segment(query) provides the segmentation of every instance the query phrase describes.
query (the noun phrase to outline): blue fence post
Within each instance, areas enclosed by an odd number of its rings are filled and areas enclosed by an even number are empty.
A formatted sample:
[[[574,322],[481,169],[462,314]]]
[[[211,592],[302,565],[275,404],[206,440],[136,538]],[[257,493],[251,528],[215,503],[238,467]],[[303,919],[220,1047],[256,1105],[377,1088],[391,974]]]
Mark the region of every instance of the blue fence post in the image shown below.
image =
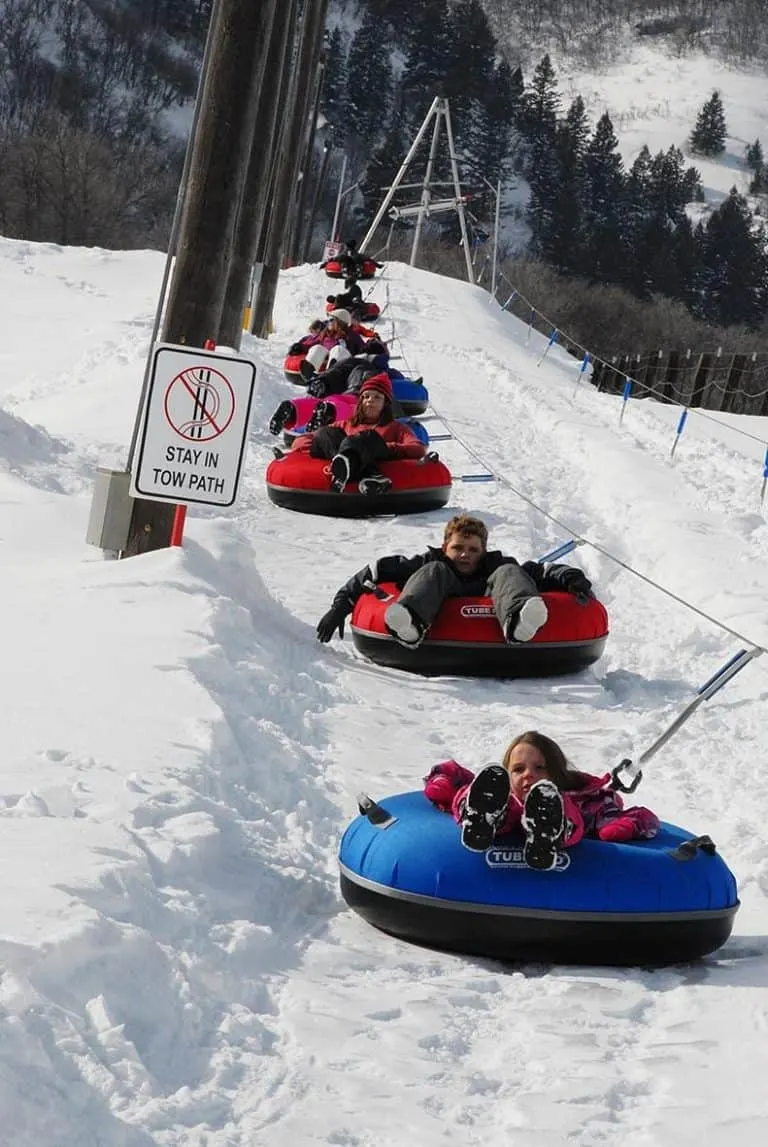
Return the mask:
[[[531,332],[533,325],[536,313],[536,309],[532,305],[530,312],[529,318],[528,329],[526,337],[526,346],[529,344]]]
[[[768,449],[767,447],[764,460],[763,469],[763,477],[761,489],[761,504],[764,500],[766,487],[768,483]]]
[[[547,346],[537,362],[536,366],[540,366],[552,346],[557,340],[559,332],[557,328],[553,328]]]
[[[630,395],[631,395],[632,385],[632,379],[625,375],[625,380],[623,392],[623,399],[619,417],[619,425],[621,425]]]
[[[686,423],[688,414],[688,409],[684,407],[679,419],[674,440],[671,448],[670,457],[674,457],[675,451],[681,435]]]
[[[575,397],[576,393],[589,365],[591,360],[589,352],[585,352],[577,376],[576,382],[572,396],[572,402]]]
[[[585,544],[584,539],[573,539],[562,544],[553,550],[537,558],[537,561],[542,564],[551,562],[570,553],[579,546]]]

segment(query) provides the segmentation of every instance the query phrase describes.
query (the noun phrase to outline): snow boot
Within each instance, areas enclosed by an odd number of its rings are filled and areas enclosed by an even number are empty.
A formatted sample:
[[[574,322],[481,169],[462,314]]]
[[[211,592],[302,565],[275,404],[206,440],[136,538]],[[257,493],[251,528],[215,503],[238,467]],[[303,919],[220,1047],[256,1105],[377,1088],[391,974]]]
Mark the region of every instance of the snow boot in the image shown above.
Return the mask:
[[[392,486],[392,482],[390,478],[380,474],[374,474],[364,478],[359,481],[359,491],[366,496],[375,496],[383,494],[389,491]]]
[[[547,620],[548,614],[546,605],[541,597],[532,597],[525,601],[519,612],[517,618],[509,623],[507,629],[507,641],[522,642],[530,641]]]
[[[465,798],[461,818],[461,842],[464,847],[472,851],[484,852],[492,845],[496,831],[505,821],[510,791],[510,780],[506,769],[498,765],[489,765],[480,771],[470,785]]]
[[[289,422],[295,422],[295,409],[293,403],[289,400],[283,400],[275,411],[269,422],[269,430],[272,435],[276,435],[287,426]]]
[[[395,602],[387,608],[384,614],[384,623],[387,630],[401,645],[410,648],[415,648],[421,644],[428,627],[416,617],[407,606]]]
[[[523,860],[528,867],[541,870],[550,870],[556,867],[559,853],[558,846],[564,837],[565,823],[563,799],[557,787],[550,780],[541,780],[534,784],[529,790],[525,798],[521,823],[526,835],[523,852]]]

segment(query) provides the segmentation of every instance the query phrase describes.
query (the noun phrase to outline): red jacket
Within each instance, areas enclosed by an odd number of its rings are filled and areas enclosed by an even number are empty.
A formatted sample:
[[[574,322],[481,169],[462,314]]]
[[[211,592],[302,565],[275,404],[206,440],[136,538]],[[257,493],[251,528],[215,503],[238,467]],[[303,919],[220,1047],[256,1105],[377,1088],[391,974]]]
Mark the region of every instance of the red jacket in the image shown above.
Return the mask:
[[[342,429],[346,436],[350,437],[362,432],[373,430],[380,435],[390,448],[392,459],[420,459],[426,454],[426,448],[405,424],[396,420],[382,426],[362,423],[354,426],[351,420],[335,421],[331,426]],[[313,432],[298,436],[293,442],[292,449],[305,452],[309,452],[313,436]]]

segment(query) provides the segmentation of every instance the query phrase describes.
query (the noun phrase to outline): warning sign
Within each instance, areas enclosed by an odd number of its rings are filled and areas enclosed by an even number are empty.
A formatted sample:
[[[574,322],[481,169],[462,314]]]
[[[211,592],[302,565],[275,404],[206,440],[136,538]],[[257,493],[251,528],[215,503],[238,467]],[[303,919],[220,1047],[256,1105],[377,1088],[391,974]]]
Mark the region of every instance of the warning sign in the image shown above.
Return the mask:
[[[226,430],[235,413],[235,397],[230,382],[221,371],[205,366],[187,369],[176,375],[167,388],[165,396],[165,409],[168,423],[182,437],[196,442],[216,438]]]
[[[339,256],[344,246],[342,242],[328,240],[324,243],[323,262],[335,259]]]
[[[161,343],[153,353],[149,380],[130,491],[133,497],[184,504],[233,505],[236,498],[245,451],[256,372],[255,365],[248,360],[204,350]]]

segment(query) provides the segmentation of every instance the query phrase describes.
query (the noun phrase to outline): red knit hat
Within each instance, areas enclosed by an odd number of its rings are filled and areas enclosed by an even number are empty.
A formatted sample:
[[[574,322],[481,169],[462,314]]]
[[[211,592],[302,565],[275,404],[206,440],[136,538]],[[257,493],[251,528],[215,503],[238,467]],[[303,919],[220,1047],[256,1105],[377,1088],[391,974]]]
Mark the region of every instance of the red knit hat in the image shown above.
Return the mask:
[[[375,390],[382,394],[385,398],[391,402],[393,398],[392,384],[388,374],[382,372],[371,377],[364,381],[360,388],[359,393],[361,395],[368,390]]]

